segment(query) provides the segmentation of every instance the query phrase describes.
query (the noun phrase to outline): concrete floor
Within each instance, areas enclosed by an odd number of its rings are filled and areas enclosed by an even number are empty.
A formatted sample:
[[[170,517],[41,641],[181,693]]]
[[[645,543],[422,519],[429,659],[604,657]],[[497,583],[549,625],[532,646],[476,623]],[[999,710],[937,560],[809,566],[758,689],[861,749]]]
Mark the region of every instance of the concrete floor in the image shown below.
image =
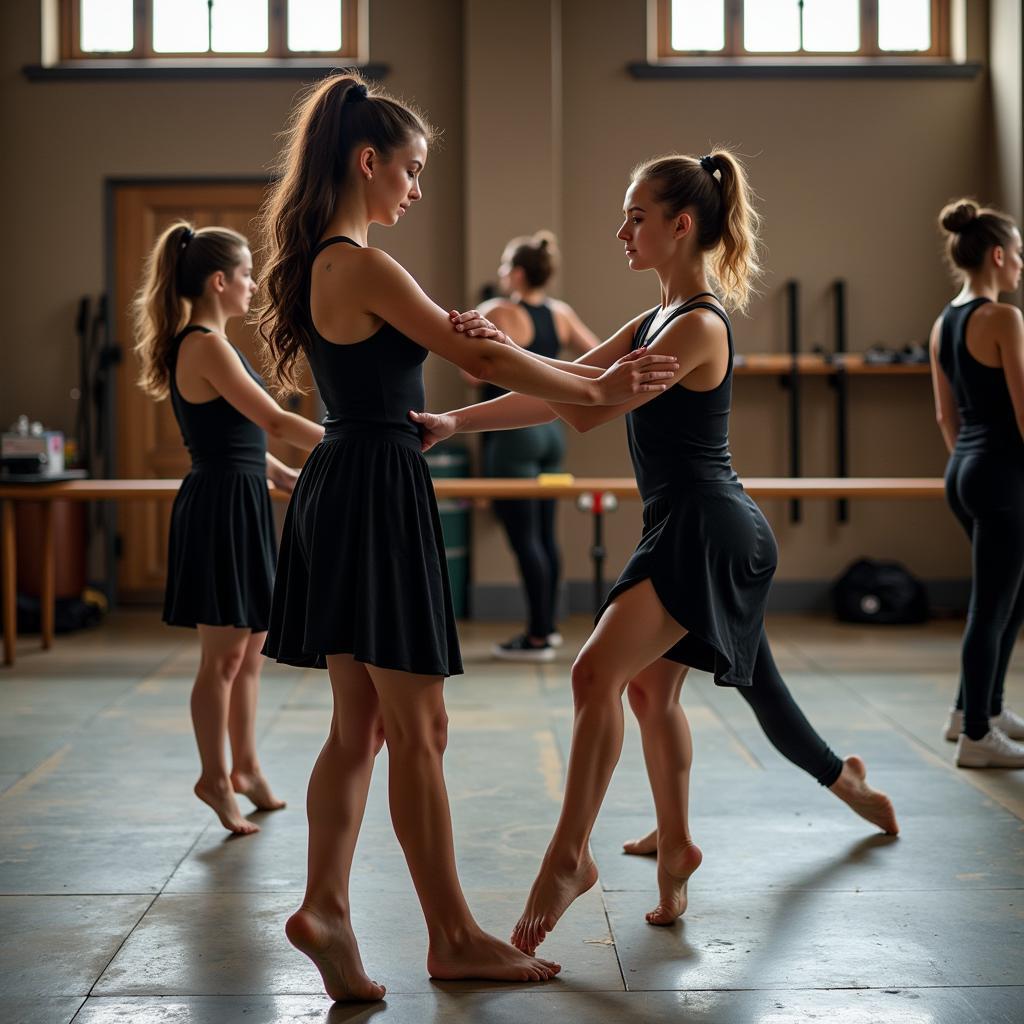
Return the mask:
[[[542,949],[565,966],[559,980],[544,986],[431,983],[424,970],[425,932],[387,815],[385,763],[376,772],[353,880],[354,917],[367,969],[389,987],[387,1002],[371,1007],[331,1007],[314,969],[285,942],[281,924],[297,903],[304,879],[304,785],[329,721],[329,687],[324,674],[267,666],[261,706],[261,757],[288,810],[259,818],[261,834],[231,841],[190,792],[197,765],[186,708],[197,648],[192,633],[165,628],[149,613],[121,613],[95,633],[63,638],[45,655],[23,640],[16,668],[0,671],[0,1020],[4,1024],[147,1022],[243,1024],[381,1019],[382,1024],[670,1021],[674,1024],[783,1024],[826,1019],[833,1024],[1022,1024],[1024,1014],[1024,772],[958,772],[940,735],[957,671],[959,624],[942,622],[922,629],[858,629],[810,619],[778,618],[769,624],[779,662],[806,712],[839,753],[862,753],[875,783],[893,795],[904,833],[897,841],[879,835],[773,752],[741,699],[694,673],[683,694],[695,735],[694,834],[706,857],[692,884],[686,921],[673,929],[651,929],[642,914],[654,904],[654,863],[621,855],[619,842],[647,830],[653,818],[634,725],[593,840],[602,883],[573,907]],[[486,648],[509,630],[469,625],[463,631],[468,673],[447,685],[452,735],[447,762],[461,875],[478,918],[501,935],[509,934],[555,819],[570,728],[569,662],[589,624],[572,622],[558,663],[538,669],[491,664]],[[1024,657],[1008,686],[1012,703],[1024,710]]]

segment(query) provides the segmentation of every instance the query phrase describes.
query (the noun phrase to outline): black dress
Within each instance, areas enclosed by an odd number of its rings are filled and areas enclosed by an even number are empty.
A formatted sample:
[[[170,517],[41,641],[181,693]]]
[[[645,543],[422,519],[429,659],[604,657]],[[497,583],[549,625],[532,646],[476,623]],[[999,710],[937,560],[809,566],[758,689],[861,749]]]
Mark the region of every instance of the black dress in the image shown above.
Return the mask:
[[[744,490],[731,464],[728,436],[734,349],[730,322],[721,308],[693,297],[672,313],[653,338],[647,336],[658,310],[652,311],[635,333],[633,348],[649,343],[676,317],[701,307],[721,317],[728,331],[728,364],[724,380],[711,391],[696,392],[677,385],[627,415],[629,449],[643,503],[643,534],[640,542],[598,614],[598,619],[618,593],[649,578],[663,607],[688,633],[663,657],[710,672],[719,685],[750,686],[771,581],[778,561],[776,542],[766,518]]]
[[[204,327],[188,326],[175,337],[169,360],[169,389],[173,410],[191,458],[191,469],[183,481],[172,507],[163,620],[169,624],[190,627],[201,625],[241,627],[262,633],[268,626],[276,551],[273,511],[266,481],[266,433],[222,397],[195,404],[182,398],[176,383],[176,364],[182,340],[192,332],[212,333]],[[247,372],[262,386],[262,381],[243,355],[237,353]]]
[[[359,662],[412,673],[449,676],[463,671],[434,489],[421,450],[420,431],[406,414],[424,409],[422,365],[428,351],[385,322],[373,335],[355,344],[331,344],[313,329],[309,363],[328,412],[324,439],[311,453],[302,470],[286,515],[265,655],[296,666],[326,668],[326,655],[349,653]],[[358,244],[341,236],[322,241],[313,257],[330,244]]]

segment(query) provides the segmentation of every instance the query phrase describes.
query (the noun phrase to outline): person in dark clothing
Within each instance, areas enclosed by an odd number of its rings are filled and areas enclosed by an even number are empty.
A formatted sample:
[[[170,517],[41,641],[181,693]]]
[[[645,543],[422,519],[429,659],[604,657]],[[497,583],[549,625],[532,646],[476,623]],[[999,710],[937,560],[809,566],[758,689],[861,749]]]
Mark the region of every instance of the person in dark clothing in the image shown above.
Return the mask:
[[[687,665],[710,671],[719,685],[758,690],[759,719],[788,753],[803,743],[806,767],[861,814],[888,831],[897,831],[889,798],[868,788],[859,758],[840,762],[803,719],[778,676],[764,637],[763,618],[777,554],[771,528],[733,471],[727,440],[734,350],[730,319],[708,283],[712,278],[733,307],[744,308],[756,276],[756,218],[742,164],[726,150],[703,157],[672,156],[638,166],[626,194],[624,223],[618,232],[631,270],[655,270],[661,283],[661,305],[633,319],[579,362],[580,368],[624,364],[646,350],[678,354],[681,367],[665,395],[636,399],[595,415],[514,395],[446,414],[415,417],[429,432],[423,443],[428,446],[455,432],[520,426],[560,416],[581,432],[625,414],[631,458],[643,502],[643,533],[638,546],[600,610],[594,631],[572,666],[575,720],[562,813],[512,941],[525,951],[535,949],[575,898],[596,883],[597,869],[588,850],[589,835],[623,743],[622,694],[626,689],[641,726],[646,764],[656,807],[659,905],[646,916],[650,924],[669,925],[685,911],[687,881],[702,857],[688,830],[688,789],[693,747],[678,697]]]
[[[1022,271],[1021,234],[1011,219],[997,210],[981,208],[971,199],[948,203],[939,216],[947,241],[947,259],[963,287],[934,323],[929,344],[937,421],[950,456],[945,474],[947,499],[972,545],[972,588],[962,645],[960,689],[945,730],[946,739],[956,742],[955,764],[965,768],[1024,768],[1024,718],[1003,705],[1004,681],[1017,636],[1024,621],[1024,319],[1016,305],[998,302],[1000,293],[1017,291]]]
[[[480,313],[529,352],[555,359],[564,348],[583,355],[599,342],[568,304],[548,297],[547,288],[559,265],[555,236],[542,230],[531,236],[512,239],[505,248],[497,275],[507,298],[494,298],[480,307]],[[537,662],[550,661],[562,640],[556,621],[562,558],[556,536],[556,500],[525,500],[494,500],[491,507],[504,529],[518,565],[526,596],[527,620],[524,632],[492,648],[493,656],[501,660]],[[565,449],[564,427],[558,421],[482,435],[482,471],[484,476],[534,478],[541,474],[561,472]],[[480,398],[486,402],[507,393],[493,384],[483,384]]]
[[[142,367],[140,385],[155,398],[169,397],[192,463],[172,506],[163,618],[166,623],[198,629],[202,657],[191,696],[191,712],[202,768],[194,793],[214,810],[224,827],[235,834],[250,834],[260,829],[242,816],[234,794],[244,794],[260,811],[283,808],[263,776],[256,753],[255,722],[263,644],[268,624],[276,554],[276,539],[267,480],[290,492],[297,474],[267,452],[267,431],[308,450],[322,437],[322,428],[277,406],[244,356],[226,338],[228,320],[246,314],[255,288],[247,239],[232,230],[213,226],[198,229],[183,221],[164,230],[147,262],[145,282],[135,301],[136,352]],[[229,740],[232,759],[230,770],[225,758],[225,737]]]

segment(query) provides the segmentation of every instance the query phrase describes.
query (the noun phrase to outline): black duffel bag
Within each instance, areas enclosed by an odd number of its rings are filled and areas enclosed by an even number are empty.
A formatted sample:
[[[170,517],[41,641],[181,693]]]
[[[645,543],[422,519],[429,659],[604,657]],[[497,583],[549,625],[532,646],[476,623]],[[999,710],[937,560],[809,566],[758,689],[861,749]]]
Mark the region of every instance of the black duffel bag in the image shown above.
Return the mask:
[[[928,601],[923,584],[900,563],[860,559],[849,566],[833,585],[831,593],[836,616],[841,621],[855,623],[898,624],[925,623],[929,617]]]

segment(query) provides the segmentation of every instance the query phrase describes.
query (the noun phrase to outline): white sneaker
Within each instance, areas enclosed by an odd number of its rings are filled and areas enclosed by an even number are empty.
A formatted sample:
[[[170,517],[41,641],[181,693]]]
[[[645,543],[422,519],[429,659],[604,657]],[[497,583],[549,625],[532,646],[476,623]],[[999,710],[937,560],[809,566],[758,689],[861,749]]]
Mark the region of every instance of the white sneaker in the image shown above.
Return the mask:
[[[950,709],[948,720],[945,728],[944,735],[945,740],[951,742],[956,742],[963,731],[963,711],[955,708]]]
[[[1004,707],[999,715],[990,718],[990,727],[999,729],[1009,738],[1013,740],[1024,740],[1024,718],[1009,708]],[[963,730],[963,712],[953,707],[950,711],[944,734],[945,739],[950,742],[956,742]]]
[[[1024,744],[1010,740],[999,728],[992,728],[981,740],[973,740],[962,733],[957,742],[955,762],[958,767],[967,768],[1024,768]]]
[[[990,719],[990,723],[993,728],[997,728],[1012,740],[1024,740],[1024,717],[1005,706],[999,715]]]
[[[564,639],[560,632],[555,631],[549,634],[546,639],[549,646],[553,648],[559,648],[563,645]]]

